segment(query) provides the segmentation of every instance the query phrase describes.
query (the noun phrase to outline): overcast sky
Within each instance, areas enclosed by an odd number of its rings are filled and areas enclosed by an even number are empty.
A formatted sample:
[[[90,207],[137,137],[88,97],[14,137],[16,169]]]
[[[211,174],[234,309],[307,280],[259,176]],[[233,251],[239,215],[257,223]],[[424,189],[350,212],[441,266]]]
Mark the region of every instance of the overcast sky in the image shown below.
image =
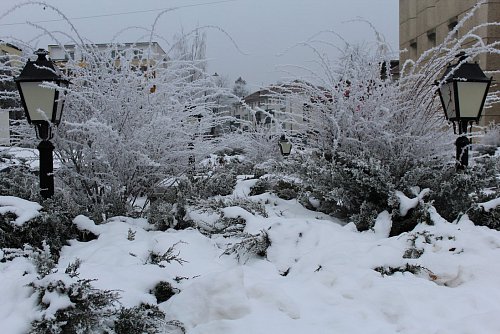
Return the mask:
[[[306,48],[292,47],[323,30],[333,30],[352,43],[369,43],[375,40],[373,32],[368,25],[360,22],[348,22],[360,17],[372,23],[385,38],[394,51],[398,51],[398,0],[139,0],[46,0],[48,4],[55,6],[70,18],[82,37],[96,43],[107,43],[121,29],[132,26],[151,27],[157,15],[163,8],[180,7],[176,10],[162,15],[155,30],[169,41],[174,33],[187,32],[199,26],[215,26],[228,33],[237,44],[240,52],[226,35],[216,28],[207,29],[207,56],[209,60],[209,71],[225,75],[231,83],[240,75],[246,80],[250,89],[285,79],[287,75],[285,71],[290,69],[286,64],[308,67],[315,56]],[[0,39],[7,40],[9,35],[26,41],[41,32],[28,25],[15,23],[35,22],[60,18],[49,8],[37,5],[31,5],[19,9],[0,20]],[[121,35],[119,42],[136,41],[144,33],[136,28]],[[38,23],[49,30],[71,31],[63,21]],[[0,14],[4,13],[14,6],[24,2],[19,0],[0,0]],[[54,41],[42,38],[37,46],[45,48]],[[164,49],[168,49],[167,43],[158,40]],[[338,40],[330,38],[334,42],[341,44]]]

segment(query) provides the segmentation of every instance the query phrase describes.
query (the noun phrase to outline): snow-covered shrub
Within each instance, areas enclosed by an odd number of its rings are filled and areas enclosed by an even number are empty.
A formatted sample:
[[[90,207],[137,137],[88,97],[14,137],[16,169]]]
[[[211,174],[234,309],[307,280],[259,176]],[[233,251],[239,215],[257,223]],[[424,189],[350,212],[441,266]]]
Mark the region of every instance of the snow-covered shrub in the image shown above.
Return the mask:
[[[254,169],[255,165],[251,161],[245,160],[231,159],[231,160],[227,162],[225,168],[235,175],[249,175],[254,173]]]
[[[228,170],[232,173],[238,175],[246,175],[253,174],[254,163],[245,157],[243,149],[239,148],[231,148],[229,149],[225,149],[216,153],[217,157],[216,166],[223,169]]]
[[[30,245],[35,248],[43,249],[45,244],[49,245],[54,256],[58,258],[59,252],[62,247],[67,244],[67,240],[80,238],[81,234],[72,221],[76,215],[69,205],[66,205],[63,199],[57,196],[52,197],[54,198],[43,201],[43,208],[39,215],[23,224],[19,226],[12,223],[17,216],[8,213],[0,216],[0,248],[18,248],[22,249],[25,244]]]
[[[229,198],[211,198],[197,203],[196,208],[212,213],[223,215],[223,209],[227,207],[238,207],[242,208],[247,211],[253,215],[259,215],[263,217],[268,217],[267,212],[264,205],[260,202],[255,201],[247,198],[241,197],[233,197]]]
[[[56,260],[52,254],[48,245],[47,245],[44,240],[43,244],[43,248],[41,250],[33,252],[31,256],[36,268],[37,272],[40,276],[40,277],[44,277],[53,271],[56,265]]]
[[[443,43],[429,50],[415,61],[410,60],[401,65],[400,79],[396,80],[386,71],[381,75],[392,57],[384,40],[377,34],[378,39],[374,45],[350,45],[342,39],[340,47],[332,43],[325,43],[324,39],[312,39],[304,44],[312,49],[320,66],[320,70],[310,72],[316,84],[299,80],[277,87],[285,93],[277,94],[283,99],[296,99],[302,107],[301,121],[286,113],[276,112],[283,123],[289,123],[294,130],[285,131],[296,147],[301,148],[301,157],[290,161],[290,173],[296,173],[306,187],[312,187],[311,194],[320,201],[318,210],[353,220],[361,230],[369,228],[377,214],[384,210],[389,210],[388,201],[394,191],[408,191],[410,187],[429,188],[437,210],[448,219],[456,219],[456,208],[470,209],[469,194],[485,184],[477,177],[443,172],[443,165],[448,167],[455,152],[453,144],[456,138],[451,127],[447,125],[440,109],[441,105],[436,93],[436,81],[440,80],[442,73],[449,63],[456,62],[456,55],[463,50],[469,57],[469,61],[482,54],[500,54],[497,43],[488,44],[475,36],[476,26],[456,40],[452,31]],[[330,60],[330,46],[342,52],[335,62]],[[423,182],[410,184],[406,180],[409,174]],[[424,175],[434,181],[431,187],[426,186]],[[469,12],[459,23],[456,29],[472,16]],[[436,170],[440,177],[425,173]],[[495,99],[488,99],[487,103],[494,103]],[[449,202],[450,197],[460,197]],[[456,190],[458,196],[451,196]]]
[[[266,192],[270,192],[276,194],[280,198],[287,200],[294,199],[298,197],[304,190],[301,185],[291,179],[287,179],[280,176],[280,174],[276,174],[272,175],[266,174],[259,178],[257,182],[251,187],[249,195],[253,196],[262,194]]]
[[[192,222],[185,219],[187,205],[201,205],[198,203],[205,203],[201,206],[208,205],[206,200],[217,195],[223,196],[230,195],[234,190],[237,181],[236,175],[224,169],[219,169],[207,173],[209,174],[196,177],[186,177],[178,179],[178,181],[165,195],[161,195],[152,202],[147,212],[148,218],[150,223],[155,225],[158,230],[165,230],[169,228],[184,229],[192,226]]]
[[[276,194],[279,198],[287,200],[298,198],[297,197],[300,190],[300,186],[291,181],[281,179],[276,182],[272,189],[272,192]]]
[[[157,265],[162,268],[165,266],[164,263],[176,262],[181,265],[186,262],[186,261],[179,257],[180,253],[175,251],[175,247],[182,242],[178,242],[173,245],[167,249],[167,251],[163,253],[159,253],[155,251],[150,251],[146,263],[151,264]]]
[[[0,171],[0,194],[4,196],[14,196],[28,200],[32,200],[36,198],[39,191],[37,177],[30,171],[29,166],[21,165],[19,166],[12,166]]]
[[[131,308],[122,307],[119,302],[120,297],[118,291],[101,290],[92,286],[93,279],[80,279],[78,271],[80,263],[76,261],[68,266],[64,273],[59,273],[53,269],[47,272],[43,269],[39,278],[30,285],[38,295],[38,301],[40,312],[37,319],[31,323],[30,334],[103,333],[174,333],[176,328],[183,332],[183,325],[177,321],[166,322],[164,313],[155,305],[142,304]]]
[[[195,181],[195,188],[199,189],[202,198],[206,198],[215,196],[219,195],[224,196],[232,194],[237,181],[236,174],[234,174],[229,171],[224,171],[220,170],[222,171],[217,172],[206,178],[201,178]]]
[[[477,150],[482,153],[487,153],[485,154],[493,155],[500,146],[500,125],[496,124],[491,124],[485,129],[485,133],[481,136],[479,144],[477,146]]]
[[[493,186],[478,193],[471,208],[466,212],[474,223],[476,225],[486,226],[493,229],[500,230],[500,182],[499,178],[500,172],[500,160],[498,158],[496,172],[497,177],[493,179],[497,182]]]
[[[423,275],[427,276],[430,280],[434,280],[438,277],[434,273],[427,268],[417,264],[411,264],[407,263],[403,266],[398,267],[384,266],[380,266],[373,269],[378,272],[383,276],[389,276],[393,275],[397,273],[404,273],[408,272],[413,274],[417,276]]]
[[[192,178],[182,178],[177,186],[176,203],[182,202],[187,203],[191,202],[194,200],[206,199],[218,195],[223,196],[230,195],[234,190],[237,180],[236,175],[225,169],[217,169],[216,171],[208,172],[207,174]]]
[[[100,290],[93,287],[90,279],[78,279],[77,266],[67,269],[65,274],[53,273],[31,283],[32,287],[38,295],[38,303],[41,308],[39,319],[32,322],[30,334],[88,333],[94,333],[106,331],[110,332],[113,326],[112,320],[118,308],[118,293],[107,290]]]
[[[469,218],[473,221],[475,225],[486,226],[492,229],[500,230],[500,206],[497,206],[496,208],[488,210],[476,205],[468,212]],[[500,194],[498,194],[498,198],[500,198]]]
[[[476,162],[476,163],[463,172],[458,172],[454,166],[450,166],[446,168],[430,170],[428,173],[421,173],[418,184],[430,189],[429,200],[441,216],[449,221],[453,221],[463,214],[470,210],[478,203],[484,202],[494,195],[494,190],[490,196],[484,194],[484,191],[491,189],[499,189],[500,181],[497,177],[500,171],[498,160],[494,158],[486,158]]]
[[[260,202],[257,202],[247,198],[235,197],[236,198],[229,199],[224,201],[226,207],[228,207],[235,206],[240,207],[254,215],[259,215],[263,217],[268,217],[268,215],[264,205]]]
[[[360,159],[338,152],[333,161],[329,162],[323,159],[317,160],[310,159],[302,164],[303,168],[301,175],[311,189],[311,194],[320,201],[319,211],[342,217],[349,217],[357,226],[359,230],[365,230],[371,227],[378,213],[386,209],[389,196],[394,189],[393,179],[388,168],[379,161],[372,158]]]
[[[217,235],[221,235],[226,238],[229,237],[246,237],[249,235],[244,232],[246,225],[246,219],[240,215],[227,215],[224,208],[235,208],[242,209],[252,215],[259,215],[263,217],[268,217],[265,207],[261,202],[257,202],[247,198],[233,197],[235,198],[213,198],[203,201],[198,202],[195,207],[198,210],[212,216],[216,217],[214,221],[210,223],[203,221],[195,221],[193,222],[200,232],[208,236]]]
[[[166,329],[165,314],[159,309],[157,305],[142,304],[138,306],[130,308],[122,308],[119,313],[114,325],[114,333],[119,334],[141,334],[146,333],[151,334],[170,333]]]
[[[356,227],[359,231],[363,231],[368,230],[373,228],[376,219],[381,209],[381,208],[370,202],[364,201],[359,208],[359,212],[354,214],[349,219],[355,223]]]
[[[430,225],[434,224],[430,214],[432,206],[432,202],[428,200],[430,189],[427,188],[423,190],[417,187],[409,187],[404,192],[398,191],[392,193],[388,200],[388,207],[390,208],[392,224],[389,236],[393,236],[413,230],[417,225],[422,223]],[[410,198],[406,196],[405,192],[409,194]]]
[[[253,256],[265,257],[267,254],[267,250],[271,245],[271,240],[267,232],[264,230],[257,234],[244,233],[238,237],[242,239],[234,244],[230,244],[223,254],[226,255],[234,255],[238,261],[245,263]]]
[[[177,203],[175,205],[163,200],[160,196],[160,198],[154,201],[150,206],[147,213],[148,221],[149,223],[154,225],[156,230],[162,231],[166,231],[170,228],[179,229],[183,229],[187,228],[191,226],[190,222],[185,220],[184,217],[186,212],[183,206]]]
[[[257,182],[251,187],[249,195],[252,196],[259,195],[271,190],[272,185],[270,180],[267,178],[259,178]]]
[[[179,37],[172,45],[167,56],[158,55],[153,63],[154,45],[143,52],[137,46],[112,43],[106,48],[100,48],[82,41],[78,36],[73,40],[84,64],[78,59],[69,59],[65,66],[65,72],[72,84],[68,88],[65,104],[66,113],[54,139],[55,153],[60,165],[56,172],[56,180],[61,182],[60,187],[66,196],[71,197],[75,204],[90,211],[91,218],[98,220],[115,215],[123,215],[131,211],[137,199],[148,195],[156,184],[170,175],[182,175],[189,167],[189,156],[193,155],[196,160],[222,146],[223,139],[207,135],[214,128],[226,121],[216,113],[217,98],[227,93],[226,89],[216,86],[213,77],[205,73],[206,64],[204,58],[205,39],[200,32]]]
[[[219,218],[215,222],[211,223],[200,222],[196,222],[196,225],[199,231],[205,235],[209,236],[216,235],[221,235],[225,237],[235,237],[243,235],[246,224],[246,220],[242,217],[230,217],[226,216],[223,212],[219,212]]]
[[[154,288],[149,292],[154,295],[156,299],[158,304],[162,303],[162,302],[166,301],[179,292],[179,290],[172,287],[172,286],[169,282],[161,281],[160,282],[156,284]]]

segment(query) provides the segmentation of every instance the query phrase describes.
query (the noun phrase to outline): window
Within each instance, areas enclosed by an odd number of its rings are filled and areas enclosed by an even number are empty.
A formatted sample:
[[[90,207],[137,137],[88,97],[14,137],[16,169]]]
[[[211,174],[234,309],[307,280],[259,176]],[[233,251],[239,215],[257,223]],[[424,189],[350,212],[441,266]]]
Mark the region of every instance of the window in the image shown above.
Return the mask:
[[[418,47],[416,39],[414,39],[410,41],[410,58],[415,59],[417,58],[417,47]]]
[[[427,30],[427,35],[429,46],[430,47],[435,47],[436,45],[436,34],[435,29],[433,29],[428,31]]]
[[[450,19],[448,23],[448,30],[450,33],[455,29],[458,24],[458,19],[457,17],[453,17],[455,18]],[[455,38],[457,37],[457,32],[455,32],[452,37]]]
[[[260,124],[261,122],[262,117],[262,113],[261,111],[257,111],[255,114],[255,120],[257,124]]]
[[[136,59],[142,58],[143,51],[138,49],[135,49],[134,51],[133,49],[134,59]]]

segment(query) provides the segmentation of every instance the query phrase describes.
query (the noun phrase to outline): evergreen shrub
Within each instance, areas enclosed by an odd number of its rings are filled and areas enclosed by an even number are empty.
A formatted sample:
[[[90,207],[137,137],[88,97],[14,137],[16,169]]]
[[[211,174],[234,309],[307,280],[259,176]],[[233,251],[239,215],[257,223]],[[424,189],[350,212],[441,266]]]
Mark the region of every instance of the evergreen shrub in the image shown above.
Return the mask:
[[[42,249],[45,243],[49,245],[57,259],[60,249],[67,244],[67,240],[78,239],[82,241],[86,241],[94,237],[91,235],[84,235],[72,222],[73,218],[78,214],[60,197],[55,195],[51,198],[41,202],[43,208],[38,216],[20,226],[15,225],[11,223],[16,217],[15,215],[8,213],[0,216],[0,248],[22,248],[26,244],[33,246],[31,247]]]
[[[32,200],[36,198],[38,191],[38,183],[37,176],[31,172],[28,166],[24,165],[18,166],[11,166],[0,171],[0,194],[3,196],[14,196],[28,200]]]

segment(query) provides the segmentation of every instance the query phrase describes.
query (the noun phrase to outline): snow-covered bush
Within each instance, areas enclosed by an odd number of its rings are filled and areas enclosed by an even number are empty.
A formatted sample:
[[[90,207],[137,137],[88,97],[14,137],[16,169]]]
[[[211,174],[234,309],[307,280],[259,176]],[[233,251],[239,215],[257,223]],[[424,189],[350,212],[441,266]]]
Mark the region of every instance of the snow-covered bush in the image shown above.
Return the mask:
[[[148,210],[147,215],[149,223],[154,225],[156,230],[162,231],[166,231],[170,228],[179,229],[184,229],[191,226],[190,222],[185,220],[184,217],[186,212],[184,207],[177,203],[173,204],[166,201],[160,197],[151,204]]]
[[[152,62],[147,58],[152,56],[152,49],[137,58],[134,46],[126,47],[121,53],[116,51],[117,46],[112,44],[105,50],[95,50],[92,45],[79,45],[86,65],[82,67],[76,62],[68,62],[66,69],[73,74],[71,89],[68,93],[66,108],[72,112],[66,114],[55,144],[61,165],[57,175],[63,182],[63,189],[79,204],[90,208],[94,211],[93,218],[128,213],[138,197],[148,194],[156,184],[168,175],[177,175],[187,171],[189,162],[187,156],[199,156],[213,149],[211,138],[206,136],[219,120],[215,119],[213,98],[220,90],[204,72],[200,59],[189,60],[167,59]],[[204,152],[193,150],[202,140]],[[148,68],[141,72],[136,65],[137,61]],[[154,94],[149,90],[152,86],[156,87]],[[185,37],[185,43],[190,43],[189,37]]]
[[[249,195],[252,196],[259,195],[271,190],[271,186],[272,186],[270,181],[269,178],[259,178],[257,182],[251,187]]]
[[[77,261],[67,266],[65,273],[59,273],[55,270],[39,272],[40,276],[38,280],[34,281],[30,285],[38,295],[38,301],[40,312],[37,320],[33,321],[29,334],[99,333],[171,333],[170,328],[183,330],[182,323],[175,321],[166,322],[164,313],[155,305],[142,304],[131,308],[121,307],[119,301],[120,296],[117,291],[101,290],[96,288],[92,285],[93,279],[80,279],[78,271],[80,263]]]
[[[411,198],[406,196],[403,192],[395,191],[397,192],[391,194],[388,204],[391,209],[391,217],[392,223],[389,235],[390,236],[400,235],[401,233],[411,231],[419,224],[424,224],[433,225],[434,223],[431,217],[431,212],[433,209],[432,202],[428,200],[430,191],[428,188],[423,190],[419,193],[416,193],[421,190],[417,187],[410,190]]]
[[[31,172],[29,167],[24,165],[12,166],[0,171],[0,194],[7,196],[13,196],[29,200],[34,199],[38,192],[37,183],[37,177]]]
[[[54,6],[36,1],[21,4],[12,9],[9,13],[27,6],[37,6],[60,16],[71,29],[64,32],[47,30],[37,26],[42,33],[34,39],[34,44],[43,36],[61,47],[67,56],[63,71],[72,84],[67,88],[64,117],[54,137],[55,154],[59,162],[55,179],[57,187],[79,207],[85,208],[97,222],[114,215],[123,215],[131,212],[139,197],[148,196],[156,184],[169,175],[181,175],[189,169],[189,155],[199,159],[226,146],[222,137],[215,141],[213,134],[227,122],[227,116],[219,115],[219,102],[231,94],[228,88],[221,87],[213,76],[206,73],[207,62],[205,58],[206,36],[202,28],[180,35],[165,44],[169,46],[165,54],[157,54],[153,39],[164,40],[155,29],[157,21],[170,10],[161,12],[146,35],[147,47],[117,42],[120,31],[106,47],[94,45],[80,35],[68,19]],[[31,44],[16,40],[14,44],[23,50],[23,55],[15,61],[25,62],[37,47]],[[34,146],[37,141],[32,130],[30,135],[23,137],[23,144]],[[21,131],[26,127],[24,121],[12,130]],[[71,50],[63,49],[67,42],[71,44]]]
[[[179,290],[172,287],[172,286],[169,282],[161,281],[160,282],[156,284],[154,288],[150,291],[155,297],[157,301],[158,304],[168,300],[169,299],[177,293],[179,292]]]
[[[491,124],[485,129],[485,133],[481,136],[479,144],[477,146],[478,151],[486,153],[490,155],[494,155],[496,151],[500,146],[500,124]]]
[[[492,229],[500,230],[500,205],[495,207],[488,210],[484,209],[481,205],[476,204],[472,209],[468,211],[469,218],[477,225],[486,226]],[[496,198],[500,198],[500,193],[498,193]]]
[[[476,27],[459,39],[453,39],[454,31],[446,38],[444,43],[429,50],[417,60],[401,64],[400,78],[396,80],[386,69],[391,57],[386,44],[380,37],[374,46],[366,45],[361,46],[351,45],[346,42],[340,47],[341,55],[336,61],[330,61],[328,51],[319,48],[334,45],[330,42],[310,40],[306,45],[312,49],[321,68],[320,72],[312,71],[311,77],[320,84],[313,84],[300,80],[279,87],[287,93],[281,97],[293,96],[303,108],[300,122],[285,113],[277,114],[294,128],[287,135],[302,152],[295,165],[290,168],[289,173],[295,172],[305,185],[312,188],[311,195],[320,200],[319,210],[353,220],[360,230],[371,228],[377,214],[390,208],[388,204],[391,194],[398,190],[408,193],[412,187],[429,187],[421,183],[407,183],[409,179],[423,181],[430,178],[435,182],[430,186],[437,209],[442,210],[445,217],[454,220],[457,213],[450,208],[464,208],[463,203],[441,204],[440,202],[460,187],[462,198],[455,201],[467,201],[468,191],[487,185],[476,177],[446,172],[455,152],[453,131],[445,122],[436,93],[436,84],[448,64],[456,61],[455,56],[463,50],[472,59],[481,54],[489,53],[500,54],[496,41],[489,45],[475,36]],[[472,16],[468,13],[458,25],[462,26]],[[460,183],[480,182],[466,189]],[[440,175],[431,175],[431,171]]]
[[[342,217],[351,217],[361,231],[370,228],[378,213],[382,211],[382,208],[386,208],[389,196],[394,189],[394,185],[388,168],[375,159],[360,159],[338,152],[331,163],[322,157],[317,160],[309,159],[302,164],[303,170],[301,175],[311,189],[311,194],[320,201],[319,211]]]
[[[32,287],[38,295],[38,300],[41,310],[38,320],[33,321],[30,333],[36,334],[83,333],[110,331],[113,326],[112,318],[118,308],[118,293],[106,290],[100,290],[93,287],[90,279],[78,279],[77,266],[72,266],[67,269],[65,274],[52,273],[32,283]]]
[[[498,191],[500,185],[500,181],[497,176],[500,172],[500,160],[495,157],[486,157],[476,160],[466,171],[461,172],[457,172],[455,166],[447,166],[436,168],[420,167],[408,172],[402,180],[400,187],[409,190],[411,186],[417,184],[422,188],[426,188],[430,189],[427,201],[433,205],[441,216],[449,221],[453,221],[463,214],[474,208],[477,203],[484,202],[498,195]]]
[[[39,215],[20,225],[12,224],[17,217],[8,213],[4,214],[0,214],[0,248],[18,248],[22,249],[25,244],[31,245],[32,247],[42,249],[45,244],[49,245],[55,257],[58,258],[59,252],[62,247],[67,244],[68,240],[80,238],[82,234],[72,222],[73,218],[77,215],[71,206],[59,196],[56,196],[43,202],[43,208]]]
[[[206,200],[196,203],[195,207],[200,210],[207,212],[214,213],[218,215],[222,215],[223,209],[229,207],[239,207],[252,214],[253,215],[259,215],[263,217],[267,217],[268,215],[264,205],[260,202],[258,202],[248,198],[234,197],[224,198],[210,198]]]
[[[114,333],[119,334],[136,334],[151,333],[151,334],[170,333],[166,329],[165,314],[159,309],[157,305],[142,304],[138,306],[130,308],[122,308],[119,313],[114,325]],[[183,328],[180,324],[179,328]]]
[[[222,235],[225,237],[234,237],[243,235],[246,224],[246,220],[242,217],[229,217],[222,214],[220,218],[216,220],[213,224],[198,225],[198,228],[202,234],[203,233],[207,235]]]
[[[287,200],[298,198],[297,197],[300,190],[300,186],[291,181],[282,179],[277,181],[275,185],[273,186],[272,191],[274,193],[280,198]]]
[[[271,246],[271,239],[266,231],[262,231],[257,234],[253,234],[245,233],[241,236],[241,240],[233,244],[230,244],[223,254],[226,255],[234,255],[238,262],[246,263],[252,256],[266,257],[267,253],[267,249]]]
[[[181,265],[186,262],[186,261],[179,257],[180,252],[175,252],[175,247],[182,242],[178,242],[173,245],[167,249],[167,251],[163,253],[159,253],[155,251],[150,251],[146,263],[151,264],[158,265],[158,266],[163,268],[166,262],[167,263],[176,262]]]
[[[237,181],[236,174],[234,174],[229,171],[224,171],[222,170],[207,177],[202,177],[195,180],[193,184],[193,187],[198,190],[201,198],[206,198],[215,196],[219,195],[224,196],[232,194]]]

